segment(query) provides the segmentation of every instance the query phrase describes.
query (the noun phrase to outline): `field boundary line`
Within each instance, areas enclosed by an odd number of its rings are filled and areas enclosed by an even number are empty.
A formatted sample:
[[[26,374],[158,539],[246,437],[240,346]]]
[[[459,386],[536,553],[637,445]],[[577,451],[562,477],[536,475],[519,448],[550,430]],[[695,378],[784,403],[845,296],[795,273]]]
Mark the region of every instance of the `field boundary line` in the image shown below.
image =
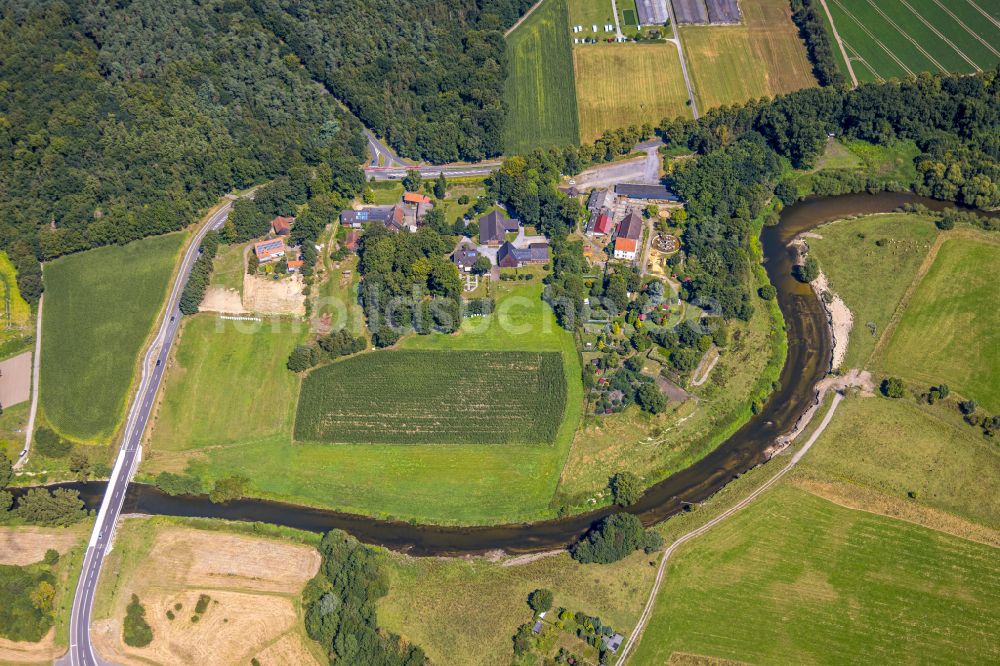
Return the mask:
[[[845,42],[845,46],[850,49],[853,54],[855,60],[863,65],[867,70],[873,74],[880,83],[884,83],[886,81],[871,64],[855,49]]]
[[[938,38],[949,46],[978,72],[982,71],[981,67],[975,62],[963,51],[955,44],[936,28],[933,24],[926,20],[922,14],[914,9],[906,0],[899,0],[911,13],[935,34]]]
[[[947,74],[948,70],[937,60],[915,39],[887,14],[872,0],[867,0],[869,5],[891,26],[902,36],[918,49],[934,66],[938,67],[942,73]]]
[[[508,30],[504,32],[504,38],[508,37],[512,33],[526,20],[531,16],[531,14],[546,0],[539,0],[529,8],[527,12],[518,19]]]
[[[619,666],[626,664],[632,648],[637,644],[652,614],[658,594],[666,573],[666,566],[672,554],[685,543],[701,535],[749,505],[759,496],[769,489],[799,462],[823,433],[833,417],[839,404],[844,398],[843,392],[835,391],[831,405],[819,425],[802,447],[794,454],[788,463],[760,486],[739,502],[722,513],[699,527],[686,533],[674,541],[664,552],[659,565],[654,583],[643,611],[622,652],[615,663]]]
[[[847,16],[858,25],[861,30],[895,62],[912,77],[917,75],[892,51],[880,40],[855,16],[838,0],[832,0],[844,13]]]
[[[997,27],[1000,28],[1000,20],[998,20],[991,15],[985,11],[977,4],[972,0],[966,0],[967,3],[977,11],[985,18],[992,23]]]
[[[44,300],[44,291],[39,298],[36,320],[35,345],[34,349],[31,380],[32,390],[28,421],[26,425],[25,440],[25,455],[17,460],[13,466],[16,471],[27,463],[33,438],[33,433],[39,401],[40,375],[42,320],[42,312]]]
[[[936,528],[912,519],[886,513],[848,504],[818,493],[794,481],[790,481],[792,485],[802,491],[846,510],[861,512],[871,515],[878,516],[905,523],[962,540],[995,548],[1000,549],[1000,545],[993,543],[972,538],[967,536]],[[996,530],[942,510],[921,505],[920,508],[943,514],[968,523],[1000,535]],[[840,483],[849,486],[864,488],[861,484],[841,481]],[[887,495],[882,495],[891,499],[897,499]]]
[[[833,35],[840,49],[854,87],[858,87],[858,80],[856,76],[846,50],[846,45],[840,36],[835,23],[831,12],[825,0],[820,1],[829,21]],[[870,67],[868,68],[878,76],[880,75]]]
[[[914,278],[904,293],[885,328],[877,341],[874,349],[866,360],[864,367],[871,368],[884,350],[915,292],[934,263],[942,245],[948,240],[961,239],[994,244],[1000,244],[995,240],[980,235],[967,229],[961,229],[950,232],[943,232],[939,234],[929,249]]]
[[[932,0],[936,5],[946,13],[969,34],[994,54],[995,56],[1000,57],[1000,51],[994,48],[990,43],[985,40],[975,31],[970,28],[955,14],[938,0]]]

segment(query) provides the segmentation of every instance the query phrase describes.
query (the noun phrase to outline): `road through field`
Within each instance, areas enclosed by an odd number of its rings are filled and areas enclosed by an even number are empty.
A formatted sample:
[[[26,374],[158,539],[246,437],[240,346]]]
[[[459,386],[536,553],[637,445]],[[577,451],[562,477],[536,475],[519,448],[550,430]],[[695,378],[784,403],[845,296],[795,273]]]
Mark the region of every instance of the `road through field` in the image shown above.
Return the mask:
[[[688,71],[682,43],[679,36],[676,20],[670,22],[673,34],[672,42],[676,45],[681,66],[682,73],[688,95],[693,117],[696,121],[699,117],[699,113],[693,89]],[[671,2],[671,9],[672,15],[676,17],[677,15]]]
[[[684,543],[706,532],[744,508],[778,481],[799,462],[828,426],[838,406],[843,399],[843,393],[836,392],[830,407],[820,424],[800,450],[793,455],[789,463],[748,496],[732,507],[703,525],[681,536],[666,549],[661,559],[651,592],[638,622],[616,662],[616,666],[623,666],[627,661],[633,647],[638,643],[655,607],[656,598],[666,574],[666,566],[672,554]]]
[[[36,323],[35,345],[33,359],[31,382],[31,400],[25,436],[25,444],[23,452],[13,466],[15,470],[20,468],[27,462],[33,437],[34,424],[37,415],[41,353],[42,317],[42,312],[44,301],[44,292],[39,299]]]
[[[858,81],[843,41],[839,34],[826,0],[820,0],[822,6],[830,24],[833,35],[841,52],[849,74],[853,86],[857,88]]]
[[[93,530],[85,555],[71,610],[69,652],[56,663],[66,666],[95,666],[105,664],[93,649],[89,630],[97,582],[105,557],[112,547],[115,528],[125,497],[127,487],[141,458],[141,441],[182,316],[178,307],[181,293],[195,261],[199,255],[199,246],[207,231],[220,229],[227,218],[232,204],[231,199],[213,213],[196,233],[185,253],[170,293],[159,330],[144,355],[140,382],[128,413],[121,445]]]

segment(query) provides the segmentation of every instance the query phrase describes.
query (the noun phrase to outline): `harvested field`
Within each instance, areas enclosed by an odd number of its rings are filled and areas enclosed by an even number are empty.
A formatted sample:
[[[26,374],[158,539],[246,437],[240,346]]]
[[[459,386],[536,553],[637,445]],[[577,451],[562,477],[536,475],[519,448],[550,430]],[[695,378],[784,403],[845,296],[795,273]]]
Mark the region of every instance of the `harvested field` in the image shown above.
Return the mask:
[[[225,314],[244,314],[244,310],[241,295],[237,290],[220,286],[210,286],[207,290],[204,298],[199,308],[200,312],[213,312]]]
[[[581,46],[573,49],[581,140],[587,143],[596,139],[606,130],[650,123],[656,126],[664,117],[691,116],[687,103],[687,96],[676,48],[672,43],[656,44],[605,44]]]
[[[53,627],[40,642],[13,641],[0,637],[0,664],[33,664],[48,663],[66,652],[66,648],[57,646],[55,642],[55,630]]]
[[[41,561],[48,549],[53,549],[61,554],[65,553],[86,535],[86,530],[79,527],[69,528],[47,528],[26,526],[0,527],[0,564],[22,566]]]
[[[305,583],[318,571],[320,556],[312,547],[266,538],[256,538],[219,531],[199,530],[144,518],[125,521],[120,528],[116,548],[109,559],[99,585],[93,632],[96,646],[104,657],[120,664],[246,664],[264,654],[307,655],[298,601]],[[130,648],[121,641],[121,621],[132,594],[138,595],[155,638],[146,648]],[[195,612],[202,594],[210,598],[203,613]],[[314,659],[310,655],[294,663],[308,663]]]
[[[786,0],[746,0],[741,3],[744,20],[742,25],[720,26],[690,26],[679,28],[700,109],[704,111],[725,104],[741,103],[763,96],[773,96],[816,85],[803,43],[791,19],[790,6]]]
[[[25,352],[16,356],[0,362],[0,403],[5,409],[14,405],[27,401],[30,397],[31,384],[32,352]]]
[[[566,401],[566,389],[560,353],[436,351],[383,351],[358,356],[313,370],[302,383],[294,434],[297,440],[317,442],[414,444],[423,443],[537,444],[553,442],[562,420]]]

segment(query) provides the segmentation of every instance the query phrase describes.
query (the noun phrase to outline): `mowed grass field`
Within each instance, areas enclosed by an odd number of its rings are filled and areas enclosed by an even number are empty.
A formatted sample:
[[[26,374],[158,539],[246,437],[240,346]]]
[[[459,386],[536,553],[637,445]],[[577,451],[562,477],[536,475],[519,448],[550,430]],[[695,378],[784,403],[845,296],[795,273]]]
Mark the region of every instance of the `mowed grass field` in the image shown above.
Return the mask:
[[[780,484],[746,508],[679,551],[671,562],[650,623],[630,663],[662,665],[676,652],[754,663],[995,663],[1000,657],[995,629],[1000,619],[1000,562],[995,548],[875,514],[848,509],[792,487]]]
[[[786,0],[746,0],[740,3],[745,23],[735,26],[689,26],[679,28],[700,111],[727,104],[740,103],[763,96],[771,96],[817,85],[803,43],[791,19],[790,6]]]
[[[615,25],[614,11],[610,0],[567,0],[570,31],[570,36],[574,38],[589,38],[604,39],[615,35],[613,26],[611,32],[605,32],[605,25]],[[581,25],[583,30],[577,33],[572,33],[572,26]],[[593,31],[593,25],[597,25],[597,32]]]
[[[403,348],[559,352],[563,356],[566,403],[565,417],[551,446],[529,445],[336,444],[291,442],[299,381],[283,364],[297,340],[288,330],[261,326],[252,333],[237,332],[234,324],[227,334],[215,335],[211,318],[198,316],[189,321],[169,369],[164,399],[139,471],[149,479],[160,471],[192,472],[207,482],[236,473],[251,479],[251,493],[258,496],[376,516],[455,524],[508,522],[556,515],[551,500],[583,408],[580,368],[572,336],[559,327],[550,308],[540,300],[540,283],[498,286],[496,314],[465,321],[459,335],[412,336],[399,343]],[[230,362],[220,361],[232,349]],[[224,402],[218,407],[208,403],[218,399]]]
[[[854,316],[854,324],[849,337],[849,346],[843,365],[845,369],[865,366],[879,337],[884,331],[901,299],[915,277],[921,264],[938,234],[935,224],[929,216],[894,213],[833,222],[815,230],[822,238],[807,238],[810,250],[827,276],[830,288],[842,298]]]
[[[505,153],[510,154],[525,153],[537,147],[556,145],[579,144],[580,138],[577,105],[573,75],[573,60],[568,21],[566,0],[547,0],[507,37],[508,73],[506,96],[509,106],[505,124]]]
[[[312,370],[302,383],[295,428],[296,440],[318,442],[408,444],[551,444],[562,420],[567,395],[560,353],[400,350],[363,354]]]
[[[297,398],[299,379],[284,366],[291,351],[305,336],[304,326],[295,329],[291,322],[277,319],[258,322],[224,320],[213,314],[203,313],[189,318],[185,323],[167,372],[161,401],[157,409],[151,458],[154,462],[160,451],[181,451],[262,439],[278,435],[288,436],[292,425],[293,407]]]
[[[184,234],[178,233],[141,240],[124,246],[111,246],[59,258],[45,266],[46,295],[43,316],[40,405],[46,421],[66,437],[82,441],[105,442],[112,437],[123,417],[126,398],[132,382],[139,353],[165,300]]]
[[[979,0],[957,0],[950,2],[935,0],[880,0],[876,3],[865,0],[830,0],[827,4],[859,81],[874,81],[915,75],[923,71],[936,72],[971,72],[990,69],[1000,62],[1000,21],[996,16],[995,3],[984,3]]]
[[[650,123],[656,126],[664,117],[691,116],[677,50],[671,43],[652,44],[604,44],[576,46],[573,50],[577,99],[579,111],[581,140],[588,143],[596,139],[606,130]]]
[[[1000,412],[1000,383],[997,379],[1000,368],[1000,310],[997,306],[996,270],[1000,263],[1000,244],[968,238],[949,238],[943,242],[933,264],[918,286],[878,363],[888,372],[930,385],[944,382],[963,396],[974,399],[991,413]]]

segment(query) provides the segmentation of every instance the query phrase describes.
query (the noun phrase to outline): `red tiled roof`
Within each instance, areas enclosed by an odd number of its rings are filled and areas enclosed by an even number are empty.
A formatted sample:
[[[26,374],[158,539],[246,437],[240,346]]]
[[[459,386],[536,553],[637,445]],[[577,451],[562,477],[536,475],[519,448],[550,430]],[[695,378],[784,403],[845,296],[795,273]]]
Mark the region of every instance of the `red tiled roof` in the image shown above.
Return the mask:
[[[594,227],[594,231],[599,234],[607,234],[611,228],[612,219],[610,215],[602,212],[598,217]]]
[[[291,268],[300,268],[304,265],[304,261],[302,260],[292,260],[287,263],[288,267]]]
[[[615,251],[635,252],[637,247],[637,240],[620,236],[615,241]]]
[[[277,216],[272,220],[271,225],[275,234],[284,234],[289,232],[291,223],[295,220],[291,217]]]
[[[413,192],[406,192],[403,196],[403,201],[407,203],[426,204],[431,202],[430,197]]]

